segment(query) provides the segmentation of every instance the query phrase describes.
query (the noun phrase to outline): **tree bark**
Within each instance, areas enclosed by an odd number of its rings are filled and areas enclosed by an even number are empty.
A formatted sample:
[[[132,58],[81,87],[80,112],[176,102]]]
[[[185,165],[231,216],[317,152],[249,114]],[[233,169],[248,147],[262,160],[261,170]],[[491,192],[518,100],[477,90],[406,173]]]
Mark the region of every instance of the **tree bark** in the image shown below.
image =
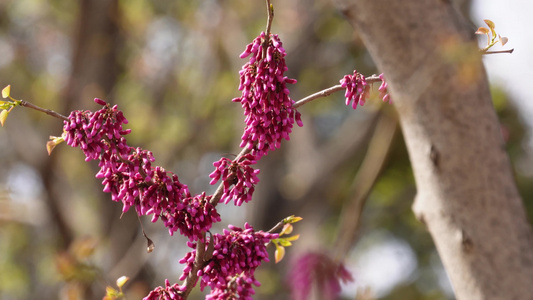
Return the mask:
[[[417,185],[417,195],[412,207],[418,219],[426,225],[434,241],[453,286],[457,299],[533,299],[533,289],[529,286],[533,279],[533,241],[532,230],[516,187],[497,118],[492,105],[487,79],[473,35],[474,31],[448,0],[436,1],[337,0],[336,4],[360,33],[379,69],[384,72],[395,105],[398,111]]]

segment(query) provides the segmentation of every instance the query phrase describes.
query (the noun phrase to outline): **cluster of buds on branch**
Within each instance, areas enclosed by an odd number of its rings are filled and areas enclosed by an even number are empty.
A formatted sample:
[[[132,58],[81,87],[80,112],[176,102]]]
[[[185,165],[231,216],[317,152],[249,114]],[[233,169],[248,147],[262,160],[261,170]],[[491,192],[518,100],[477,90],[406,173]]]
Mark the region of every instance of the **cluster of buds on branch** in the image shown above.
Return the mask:
[[[292,231],[292,224],[302,219],[292,216],[285,219],[268,232],[256,231],[248,223],[242,228],[230,225],[222,234],[211,234],[213,224],[221,221],[221,217],[215,208],[220,201],[226,204],[233,202],[237,207],[252,200],[254,190],[259,181],[259,170],[253,167],[267,152],[280,148],[282,140],[288,140],[294,124],[303,126],[297,107],[315,99],[326,96],[335,91],[345,90],[346,104],[355,108],[366,103],[371,91],[371,83],[380,81],[379,94],[383,101],[390,102],[383,74],[367,78],[356,71],[340,80],[341,84],[296,102],[290,98],[287,84],[295,84],[296,80],[284,76],[288,68],[285,61],[286,54],[279,36],[271,33],[268,25],[267,30],[263,32],[250,43],[240,57],[249,59],[239,72],[241,96],[232,100],[241,104],[245,117],[245,127],[240,146],[245,149],[233,160],[222,158],[213,164],[215,169],[210,175],[212,185],[222,181],[215,194],[209,195],[205,192],[195,195],[191,194],[186,184],[181,183],[177,175],[153,164],[156,160],[150,151],[128,145],[126,137],[132,130],[123,128],[128,122],[122,111],[100,99],[93,100],[103,107],[96,111],[74,111],[67,117],[10,96],[10,85],[2,91],[3,98],[10,100],[0,101],[0,121],[2,126],[10,111],[16,106],[23,106],[35,109],[64,120],[63,134],[47,143],[49,154],[58,143],[65,141],[70,146],[80,148],[85,155],[85,161],[97,160],[99,169],[96,177],[102,180],[103,191],[111,194],[111,200],[123,203],[123,214],[133,207],[139,216],[152,215],[151,222],[161,220],[172,236],[176,231],[188,238],[188,244],[193,250],[178,262],[185,266],[179,283],[172,284],[166,279],[164,287],[157,287],[144,299],[186,299],[194,286],[200,281],[200,288],[210,287],[211,291],[205,299],[250,299],[259,283],[254,276],[255,269],[268,260],[267,246],[273,244],[276,248],[276,263],[283,258],[286,249],[299,235],[288,236]],[[339,293],[338,280],[351,280],[342,264],[332,264],[335,273],[330,284],[334,293]],[[116,299],[123,296],[122,288],[127,279],[116,283],[120,290],[108,287],[108,293],[105,299]],[[304,261],[317,262],[313,257]],[[149,253],[153,248],[149,239]],[[269,26],[273,15],[269,15]],[[311,264],[307,264],[309,268],[315,269]]]

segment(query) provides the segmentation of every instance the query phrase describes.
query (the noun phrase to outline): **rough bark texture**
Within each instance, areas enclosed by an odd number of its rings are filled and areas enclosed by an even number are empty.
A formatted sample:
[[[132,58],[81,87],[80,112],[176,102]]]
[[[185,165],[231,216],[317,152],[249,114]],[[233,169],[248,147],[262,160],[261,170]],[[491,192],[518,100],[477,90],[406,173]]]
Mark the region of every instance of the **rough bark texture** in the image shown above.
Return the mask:
[[[533,289],[529,286],[533,279],[533,245],[532,232],[516,187],[500,131],[499,123],[492,106],[486,75],[473,38],[473,28],[467,24],[450,1],[436,1],[338,0],[336,4],[360,33],[379,69],[385,73],[400,120],[417,182],[417,195],[413,208],[417,217],[425,224],[433,238],[452,283],[458,299],[533,299]]]

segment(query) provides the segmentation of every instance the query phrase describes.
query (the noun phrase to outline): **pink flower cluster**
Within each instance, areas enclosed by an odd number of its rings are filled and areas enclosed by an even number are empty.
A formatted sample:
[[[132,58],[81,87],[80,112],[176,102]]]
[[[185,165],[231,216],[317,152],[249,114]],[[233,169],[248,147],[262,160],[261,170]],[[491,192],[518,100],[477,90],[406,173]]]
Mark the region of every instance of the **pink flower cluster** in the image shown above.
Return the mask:
[[[317,289],[322,295],[318,295],[320,299],[331,300],[336,299],[341,290],[340,281],[345,283],[353,280],[352,276],[341,263],[333,261],[329,256],[323,253],[310,252],[298,258],[292,267],[288,277],[291,284],[292,299],[297,300],[303,300],[308,299],[310,291],[313,290],[313,285],[317,285]]]
[[[227,278],[227,285],[223,288],[219,288],[213,289],[211,293],[206,296],[205,300],[221,300],[234,299],[253,300],[252,296],[256,293],[252,285],[259,286],[261,285],[255,278],[246,276],[245,274],[240,274],[231,278]]]
[[[206,265],[198,271],[198,275],[201,279],[200,286],[202,291],[207,286],[211,287],[215,294],[228,289],[228,285],[235,276],[240,275],[244,275],[249,279],[247,282],[256,284],[257,282],[254,277],[255,269],[260,265],[262,261],[269,261],[266,244],[279,235],[260,231],[254,231],[252,226],[246,223],[244,229],[230,225],[228,230],[223,230],[223,234],[215,234],[211,237],[214,248],[212,253],[212,257]],[[187,264],[179,280],[184,280],[189,274],[193,267],[197,250],[193,250],[180,260],[180,263]],[[189,242],[189,246],[194,249],[197,244]],[[208,244],[212,242],[206,242],[206,251],[210,251]]]
[[[147,296],[142,299],[144,300],[184,300],[180,293],[182,286],[178,285],[180,284],[175,284],[171,285],[168,279],[166,280],[165,281],[165,287],[158,287],[150,292]]]
[[[366,79],[363,75],[354,70],[353,75],[346,75],[340,81],[342,87],[346,88],[345,94],[347,106],[352,105],[353,109],[356,109],[358,104],[362,106],[364,105],[370,94],[370,88],[371,88]],[[383,73],[378,76],[382,83],[378,89],[379,93],[379,97],[385,102],[391,103],[391,99],[388,93],[387,89],[388,85],[384,78]]]
[[[239,57],[243,58],[250,57],[248,62],[242,68],[240,72],[240,82],[239,89],[242,93],[241,97],[233,99],[234,103],[239,101],[244,109],[246,127],[242,138],[241,147],[248,147],[252,149],[252,154],[258,159],[272,150],[279,148],[282,139],[288,140],[295,120],[299,126],[302,126],[300,113],[292,107],[294,102],[289,96],[289,91],[285,84],[296,84],[296,79],[291,79],[283,75],[288,68],[285,63],[286,54],[278,35],[272,33],[268,38],[263,31],[245,50]]]
[[[155,161],[152,152],[137,148],[129,147],[124,136],[130,132],[121,127],[128,122],[119,109],[115,106],[111,107],[101,99],[94,100],[105,107],[93,113],[86,111],[73,111],[65,123],[66,141],[72,147],[80,146],[86,156],[86,160],[99,159],[100,170],[95,177],[103,179],[103,191],[111,193],[112,201],[123,202],[123,213],[134,205],[139,215],[148,215],[153,214],[152,223],[161,218],[171,235],[178,230],[193,241],[202,239],[205,232],[210,229],[213,223],[220,221],[220,216],[209,202],[205,194],[191,197],[188,187],[180,182],[177,175],[167,171],[162,167],[150,165]]]
[[[179,229],[180,233],[185,236],[194,241],[199,240],[203,240],[204,233],[211,228],[212,224],[221,221],[220,216],[213,205],[209,201],[212,196],[206,196],[205,191],[202,194],[191,197],[184,198],[182,201],[183,208],[177,206],[169,207],[166,212],[161,218],[169,230],[170,234]]]
[[[248,203],[252,198],[252,196],[255,189],[255,186],[259,181],[257,174],[261,171],[250,166],[256,164],[256,160],[252,154],[249,153],[232,162],[229,158],[222,158],[218,161],[213,163],[216,169],[208,176],[212,179],[210,184],[214,184],[222,178],[224,190],[221,199],[226,204],[232,200],[236,206],[240,206],[243,202]]]
[[[345,96],[346,98],[346,104],[348,107],[351,103],[353,109],[356,109],[359,103],[362,107],[368,98],[370,89],[370,87],[367,83],[365,77],[361,74],[354,70],[353,75],[345,75],[343,79],[339,80],[342,87],[346,88]]]

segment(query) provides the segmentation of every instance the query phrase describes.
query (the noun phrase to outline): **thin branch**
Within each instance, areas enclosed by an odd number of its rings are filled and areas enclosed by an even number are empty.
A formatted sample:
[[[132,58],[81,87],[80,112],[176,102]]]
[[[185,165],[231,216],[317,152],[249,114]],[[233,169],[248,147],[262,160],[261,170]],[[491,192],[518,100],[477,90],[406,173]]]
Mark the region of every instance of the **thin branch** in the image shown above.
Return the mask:
[[[214,206],[216,206],[220,200],[223,194],[224,190],[224,181],[222,181],[215,192],[212,196],[210,203]],[[251,152],[252,148],[246,147],[241,151],[233,161],[235,162],[245,155]]]
[[[283,227],[286,223],[285,224],[285,219],[282,220],[275,225],[274,227],[269,230],[268,229],[268,233],[274,233],[279,230],[283,228]]]
[[[328,88],[308,96],[298,101],[293,104],[293,108],[297,108],[307,103],[319,98],[326,97],[333,93],[344,89],[345,88],[340,85],[335,85],[335,86]]]
[[[274,11],[273,6],[271,2],[271,0],[266,0],[267,12],[267,22],[265,32],[265,39],[262,46],[263,46],[263,51],[262,55],[263,59],[266,58],[270,37],[271,28],[274,15]]]
[[[481,51],[483,55],[490,54],[494,54],[509,53],[509,54],[513,53],[514,49],[515,48],[513,48],[508,50],[492,51],[485,51],[487,50],[483,51],[483,50]]]
[[[195,261],[192,268],[184,282],[185,287],[186,285],[186,290],[182,292],[182,298],[186,299],[196,284],[198,279],[198,271],[204,267],[207,262],[204,261],[205,247],[205,243],[198,240],[196,248]]]
[[[271,0],[266,0],[267,10],[267,23],[265,33],[268,37],[271,31],[271,28],[274,15],[274,9],[272,3],[271,5]]]
[[[328,88],[308,96],[298,101],[297,101],[293,104],[293,108],[297,108],[301,106],[319,98],[326,97],[330,95],[335,92],[345,89],[345,88],[340,85],[335,85],[335,86]],[[372,75],[372,76],[365,78],[367,83],[373,83],[381,81],[381,79],[376,75]]]
[[[43,112],[53,117],[61,119],[65,121],[68,121],[68,118],[65,116],[61,114],[54,111],[48,109],[42,108],[26,101],[22,100],[20,100],[20,106],[22,106],[33,109],[38,111]]]

